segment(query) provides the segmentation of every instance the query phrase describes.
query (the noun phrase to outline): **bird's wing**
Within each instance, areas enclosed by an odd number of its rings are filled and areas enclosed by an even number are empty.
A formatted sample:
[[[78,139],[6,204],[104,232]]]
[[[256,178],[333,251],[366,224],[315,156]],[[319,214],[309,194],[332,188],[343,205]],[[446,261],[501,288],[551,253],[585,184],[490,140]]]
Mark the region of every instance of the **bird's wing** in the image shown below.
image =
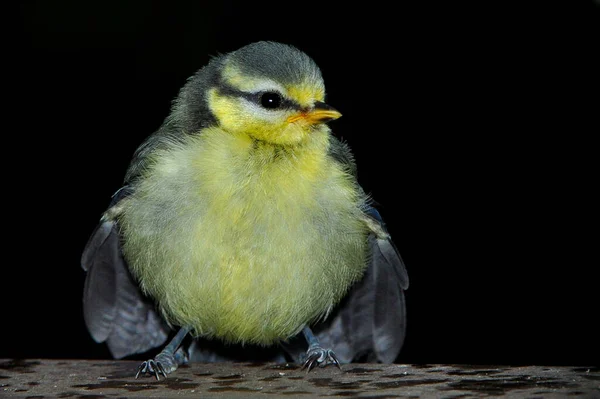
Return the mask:
[[[348,294],[333,312],[327,320],[313,328],[323,348],[332,348],[341,362],[361,361],[391,363],[397,358],[404,341],[406,329],[406,313],[404,291],[408,288],[409,282],[408,275],[403,261],[388,234],[379,213],[370,206],[366,213],[377,231],[373,231],[368,237],[371,254],[369,263],[363,278],[352,287]]]
[[[93,339],[98,342],[106,342],[111,353],[116,359],[138,353],[142,353],[161,345],[166,341],[170,329],[155,311],[154,304],[142,294],[130,273],[121,251],[119,230],[116,221],[106,220],[97,225],[82,254],[82,266],[86,272],[83,297],[83,310],[85,323]],[[113,198],[112,207],[127,194],[127,190],[121,190]]]

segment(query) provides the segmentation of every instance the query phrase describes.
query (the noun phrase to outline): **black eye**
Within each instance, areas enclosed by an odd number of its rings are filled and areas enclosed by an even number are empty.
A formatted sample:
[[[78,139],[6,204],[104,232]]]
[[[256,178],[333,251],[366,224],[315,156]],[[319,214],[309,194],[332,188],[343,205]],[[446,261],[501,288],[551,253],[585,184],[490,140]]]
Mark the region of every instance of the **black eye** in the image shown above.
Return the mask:
[[[281,97],[278,93],[274,92],[266,92],[262,94],[260,98],[260,102],[263,107],[268,109],[272,109],[279,108],[282,102],[282,98]]]

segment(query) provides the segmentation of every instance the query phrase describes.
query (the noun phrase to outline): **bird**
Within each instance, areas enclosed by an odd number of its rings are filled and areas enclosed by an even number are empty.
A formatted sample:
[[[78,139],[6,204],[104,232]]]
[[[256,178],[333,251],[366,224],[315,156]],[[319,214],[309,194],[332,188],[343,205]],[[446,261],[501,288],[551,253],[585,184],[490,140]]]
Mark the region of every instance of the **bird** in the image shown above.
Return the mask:
[[[325,87],[321,70],[310,56],[293,45],[270,41],[256,41],[225,54],[217,54],[188,79],[171,103],[170,112],[158,129],[143,141],[134,153],[120,188],[115,192],[83,249],[80,263],[86,275],[83,290],[83,320],[94,342],[106,344],[114,359],[155,352],[140,364],[136,376],[166,377],[183,364],[193,361],[234,361],[244,356],[268,356],[275,361],[294,361],[306,369],[363,361],[394,363],[406,338],[405,290],[410,286],[406,267],[373,200],[358,183],[356,160],[348,144],[334,135],[329,125],[342,114],[325,101]],[[356,83],[358,100],[367,95]]]

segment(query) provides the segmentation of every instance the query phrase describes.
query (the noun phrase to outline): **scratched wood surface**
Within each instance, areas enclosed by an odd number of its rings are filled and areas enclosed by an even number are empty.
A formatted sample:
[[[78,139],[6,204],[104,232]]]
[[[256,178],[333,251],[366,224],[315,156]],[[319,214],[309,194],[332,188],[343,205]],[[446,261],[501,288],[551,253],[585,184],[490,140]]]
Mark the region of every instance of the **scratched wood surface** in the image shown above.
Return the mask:
[[[135,374],[139,361],[125,361],[19,359],[0,359],[0,397],[45,398],[131,398],[135,397],[186,398],[249,398],[260,397],[279,398],[348,397],[371,398],[460,398],[483,397],[544,398],[600,398],[600,367],[535,367],[444,365],[438,364],[412,365],[344,364],[342,370],[332,367],[314,369],[309,373],[292,364],[243,363],[194,364],[182,367],[168,378],[160,380],[147,376],[136,379]]]

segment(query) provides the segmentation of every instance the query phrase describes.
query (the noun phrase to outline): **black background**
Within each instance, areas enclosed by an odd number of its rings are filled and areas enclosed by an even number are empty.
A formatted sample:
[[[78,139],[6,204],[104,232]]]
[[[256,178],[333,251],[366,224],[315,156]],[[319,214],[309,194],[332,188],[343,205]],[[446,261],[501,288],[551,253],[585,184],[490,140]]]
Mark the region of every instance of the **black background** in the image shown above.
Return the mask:
[[[598,246],[595,192],[597,185],[598,92],[593,86],[598,74],[600,5],[593,1],[474,2],[408,1],[390,5],[373,2],[334,4],[323,2],[155,2],[138,0],[125,2],[87,1],[22,2],[18,12],[3,17],[18,24],[6,35],[3,128],[2,132],[4,221],[0,357],[108,358],[108,351],[89,338],[80,313],[84,273],[78,264],[82,249],[115,190],[119,188],[132,153],[142,140],[160,125],[181,85],[213,55],[233,50],[255,40],[273,40],[293,44],[308,53],[322,69],[330,103],[345,115],[330,127],[354,149],[361,185],[373,196],[406,263],[412,283],[407,293],[408,335],[399,361],[405,363],[454,363],[592,365],[599,363],[597,256],[592,253]]]

